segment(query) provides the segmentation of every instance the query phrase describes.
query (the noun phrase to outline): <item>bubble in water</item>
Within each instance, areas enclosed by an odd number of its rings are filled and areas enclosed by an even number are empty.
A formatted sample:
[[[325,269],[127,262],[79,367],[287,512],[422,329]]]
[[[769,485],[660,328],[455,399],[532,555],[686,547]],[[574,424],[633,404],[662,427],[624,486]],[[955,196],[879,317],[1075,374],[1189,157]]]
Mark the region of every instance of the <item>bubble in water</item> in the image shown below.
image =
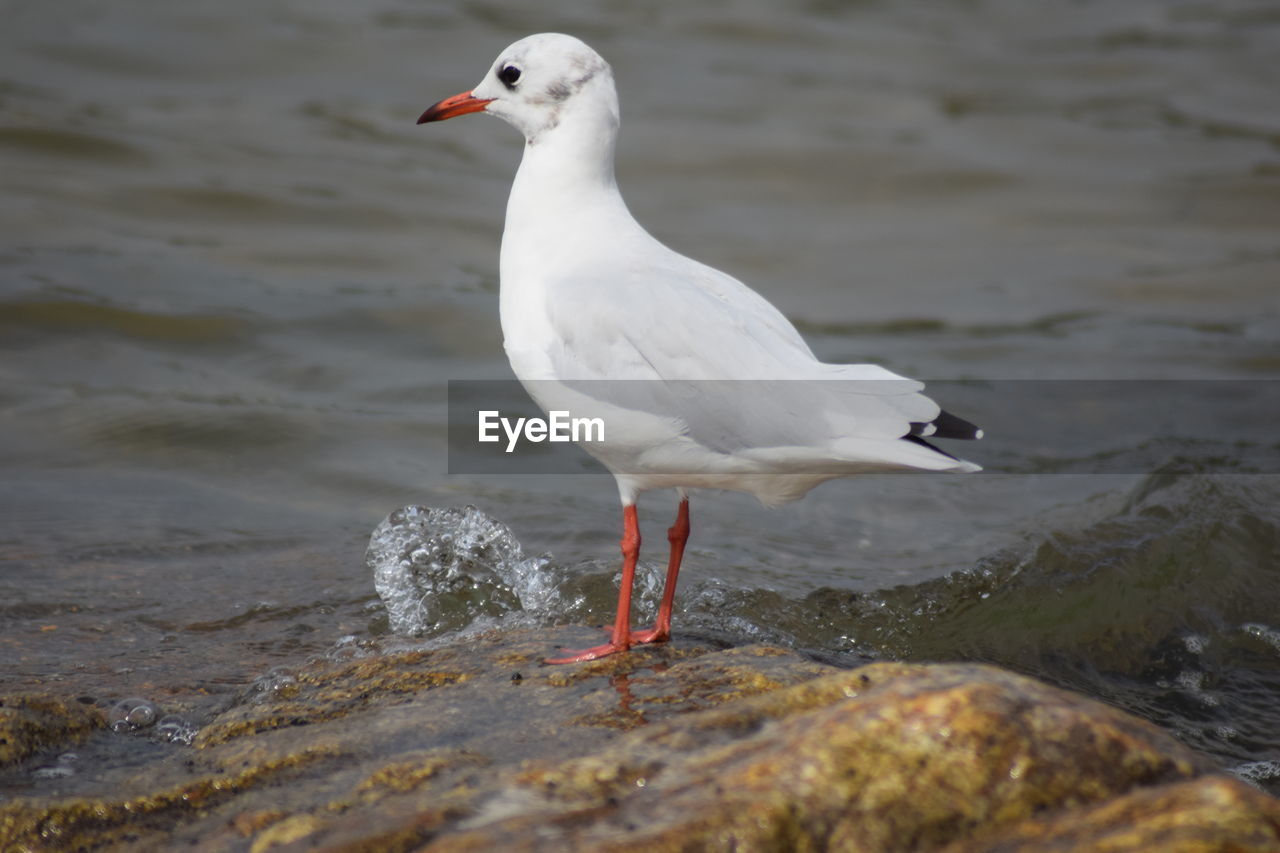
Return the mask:
[[[366,556],[377,590],[387,610],[392,631],[405,635],[432,636],[466,627],[482,616],[498,616],[521,609],[541,609],[555,588],[542,571],[547,558],[526,558],[509,528],[473,507],[436,509],[412,506],[392,512],[373,532]]]
[[[334,661],[345,661],[361,659],[377,654],[377,644],[368,640],[363,640],[353,635],[348,635],[338,639],[333,646],[326,654],[327,658]]]
[[[296,676],[288,667],[279,666],[271,668],[264,674],[257,677],[249,686],[248,691],[255,701],[263,702],[292,697],[300,691],[300,686]]]
[[[160,711],[159,706],[147,699],[132,697],[120,701],[113,705],[108,714],[108,723],[111,729],[116,732],[129,732],[148,727],[155,723]]]
[[[192,745],[199,728],[185,719],[177,715],[169,714],[159,720],[154,729],[153,736],[158,740],[185,745]]]

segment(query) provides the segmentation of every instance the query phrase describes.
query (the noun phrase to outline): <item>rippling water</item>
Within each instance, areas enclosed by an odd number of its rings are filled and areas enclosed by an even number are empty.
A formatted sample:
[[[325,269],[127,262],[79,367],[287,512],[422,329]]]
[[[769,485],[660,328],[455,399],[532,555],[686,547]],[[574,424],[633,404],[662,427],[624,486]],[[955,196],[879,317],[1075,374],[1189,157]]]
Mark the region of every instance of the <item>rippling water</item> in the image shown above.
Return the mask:
[[[481,116],[420,129],[412,123],[426,104],[474,85],[499,49],[528,32],[560,29],[582,36],[613,63],[624,108],[618,178],[635,214],[668,244],[744,278],[794,318],[824,360],[873,360],[926,380],[1276,380],[1280,369],[1280,9],[1270,2],[1095,2],[1046,7],[1013,2],[808,3],[788,10],[749,0],[668,8],[481,3],[227,3],[204,7],[125,0],[113,4],[9,2],[0,41],[0,597],[0,691],[43,687],[107,702],[138,694],[196,717],[274,667],[386,634],[387,618],[362,559],[371,529],[400,505],[480,506],[578,590],[564,618],[606,620],[619,519],[610,478],[446,475],[446,380],[507,377],[496,312],[496,263],[504,200],[521,148],[511,129]],[[1105,442],[1106,418],[1042,419],[1041,456],[1117,453],[1143,462],[1118,474],[1057,474],[993,432],[968,454],[998,472],[968,477],[882,477],[828,484],[793,507],[769,512],[734,494],[697,497],[680,629],[733,641],[769,639],[849,662],[868,656],[992,659],[1127,706],[1274,786],[1265,762],[1280,762],[1280,544],[1275,443],[1256,436],[1275,411],[1257,412],[1247,441],[1208,397],[1190,400],[1197,462],[1187,462],[1185,421],[1174,412]],[[658,542],[675,502],[653,494],[640,506],[650,543]]]

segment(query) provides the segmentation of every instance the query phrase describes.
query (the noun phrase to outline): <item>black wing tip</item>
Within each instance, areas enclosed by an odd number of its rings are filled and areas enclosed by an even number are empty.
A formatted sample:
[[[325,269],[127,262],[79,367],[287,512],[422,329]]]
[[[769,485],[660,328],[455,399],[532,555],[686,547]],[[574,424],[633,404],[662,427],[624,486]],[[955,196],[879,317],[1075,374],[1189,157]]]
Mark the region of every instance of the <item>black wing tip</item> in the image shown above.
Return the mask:
[[[911,423],[910,437],[917,438],[924,436],[934,439],[978,440],[983,437],[983,430],[976,425],[964,419],[945,411],[940,411],[939,415],[929,423],[917,422]]]

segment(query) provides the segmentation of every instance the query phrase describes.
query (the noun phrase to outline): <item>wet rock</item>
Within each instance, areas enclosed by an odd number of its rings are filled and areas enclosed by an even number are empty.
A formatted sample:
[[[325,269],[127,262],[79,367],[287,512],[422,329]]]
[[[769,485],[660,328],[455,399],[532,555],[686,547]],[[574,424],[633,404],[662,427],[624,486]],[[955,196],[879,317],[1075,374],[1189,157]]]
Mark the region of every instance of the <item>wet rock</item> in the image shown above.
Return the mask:
[[[1089,700],[990,667],[880,664],[836,674],[640,732],[591,757],[525,771],[496,801],[525,803],[522,815],[483,812],[469,822],[485,825],[442,841],[441,849],[682,849],[932,849],[993,827],[1011,826],[1048,810],[1069,809],[1115,797],[1139,786],[1169,783],[1210,770],[1205,761],[1149,725]]]
[[[166,828],[197,820],[219,806],[264,784],[285,782],[301,768],[338,757],[324,747],[266,760],[234,774],[214,773],[183,784],[162,786],[133,796],[73,799],[48,804],[19,799],[0,807],[0,849],[38,850],[135,849],[142,841],[159,846]]]
[[[1235,779],[1214,775],[1185,782],[1136,791],[1113,801],[1080,810],[1061,810],[1042,820],[1027,820],[995,836],[945,847],[944,853],[1093,853],[1097,851],[1227,851],[1234,853],[1266,853],[1280,849],[1280,813],[1275,799]]]
[[[140,775],[136,766],[105,775],[98,794],[72,799],[29,797],[0,806],[0,847],[123,849],[196,845],[205,850],[403,849],[462,850],[647,850],[708,849],[1013,850],[1045,849],[1170,850],[1211,838],[1209,849],[1275,849],[1280,842],[1280,802],[1215,772],[1211,762],[1147,723],[1082,697],[989,666],[881,664],[843,671],[767,646],[721,649],[683,640],[581,665],[550,667],[539,663],[557,644],[584,645],[593,630],[491,632],[446,646],[298,666],[288,689],[264,697],[259,690],[202,727],[192,748],[175,747]]]
[[[93,705],[43,696],[23,695],[0,697],[0,767],[12,765],[47,747],[60,744],[70,746],[94,730],[107,724],[103,713]]]
[[[356,712],[410,701],[414,696],[433,688],[466,680],[472,674],[452,667],[438,668],[430,664],[443,656],[420,651],[361,659],[335,666],[314,667],[295,676],[287,688],[273,691],[275,701],[254,701],[229,710],[199,732],[194,741],[196,746],[204,748],[238,738],[274,729],[304,726],[344,717]],[[260,690],[250,689],[254,699],[259,698]]]

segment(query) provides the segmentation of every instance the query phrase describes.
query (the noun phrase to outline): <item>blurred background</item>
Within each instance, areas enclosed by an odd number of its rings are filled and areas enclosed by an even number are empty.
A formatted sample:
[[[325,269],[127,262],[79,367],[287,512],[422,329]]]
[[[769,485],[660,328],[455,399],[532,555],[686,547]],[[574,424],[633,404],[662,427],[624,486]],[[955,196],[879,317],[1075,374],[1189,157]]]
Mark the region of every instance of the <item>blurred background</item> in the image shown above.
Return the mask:
[[[635,216],[670,246],[746,280],[792,318],[825,361],[874,361],[923,380],[1232,380],[1262,387],[1280,377],[1280,10],[1270,0],[1103,0],[1031,5],[1013,0],[918,0],[632,4],[283,0],[198,3],[4,0],[0,65],[0,691],[41,688],[103,700],[136,693],[201,713],[272,668],[389,636],[364,555],[371,529],[400,505],[475,506],[502,523],[566,591],[540,618],[607,621],[620,518],[609,476],[452,476],[446,471],[446,381],[508,378],[497,314],[497,261],[505,199],[522,147],[514,130],[482,116],[416,128],[425,106],[477,84],[503,46],[531,32],[558,30],[581,36],[613,64],[623,111],[618,180]],[[676,631],[730,642],[773,641],[849,664],[870,657],[991,660],[1083,690],[1153,719],[1265,786],[1280,780],[1280,483],[1252,459],[1277,445],[1237,439],[1235,414],[1196,446],[1217,461],[1207,468],[1179,455],[1179,419],[1161,417],[1148,434],[1082,444],[1069,423],[1044,428],[1043,447],[1141,458],[1123,474],[1063,474],[1025,459],[1005,469],[998,430],[964,454],[995,470],[970,477],[881,477],[827,484],[799,504],[769,512],[742,495],[698,495]],[[640,504],[648,543],[661,545],[675,499],[655,493]]]

